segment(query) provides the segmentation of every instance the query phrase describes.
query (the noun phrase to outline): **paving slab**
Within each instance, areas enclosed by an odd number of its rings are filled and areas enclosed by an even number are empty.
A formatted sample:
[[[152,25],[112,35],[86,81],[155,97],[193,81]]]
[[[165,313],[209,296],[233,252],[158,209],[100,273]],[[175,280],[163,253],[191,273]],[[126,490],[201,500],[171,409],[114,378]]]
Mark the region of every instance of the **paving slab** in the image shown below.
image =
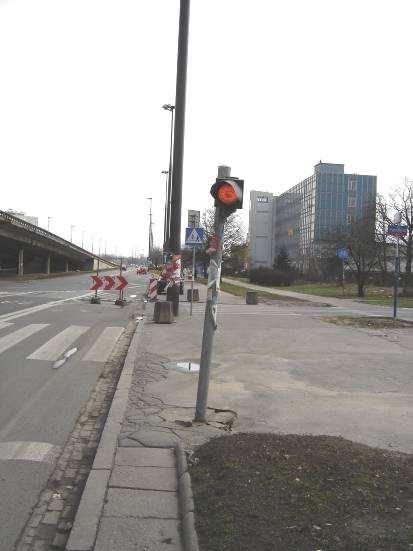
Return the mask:
[[[173,519],[178,519],[178,501],[176,492],[170,492],[146,490],[138,490],[118,488],[109,488],[107,495],[107,501],[104,507],[103,514],[104,517],[123,517]]]
[[[171,468],[175,468],[176,464],[175,455],[173,449],[158,448],[141,448],[133,449],[120,447],[117,451],[115,459],[115,465],[122,466],[158,467]]]
[[[115,466],[110,479],[109,487],[127,488],[147,490],[168,491],[177,492],[177,473],[176,468],[148,467]]]
[[[184,551],[180,541],[180,537],[176,520],[162,519],[135,519],[103,518],[101,523],[97,540],[94,551]]]

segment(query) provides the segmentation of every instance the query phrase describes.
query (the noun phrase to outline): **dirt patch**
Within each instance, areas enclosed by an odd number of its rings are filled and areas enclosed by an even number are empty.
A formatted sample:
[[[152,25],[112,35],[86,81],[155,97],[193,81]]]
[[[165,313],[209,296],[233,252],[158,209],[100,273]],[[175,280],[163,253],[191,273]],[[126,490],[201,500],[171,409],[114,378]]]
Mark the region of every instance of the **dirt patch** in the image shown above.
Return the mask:
[[[401,320],[394,320],[388,317],[366,317],[368,316],[357,317],[337,316],[339,317],[325,317],[319,318],[324,321],[338,325],[364,328],[371,329],[387,329],[408,328],[413,329],[413,322]]]
[[[413,515],[412,510],[413,488],[413,456],[375,449],[336,437],[262,434],[238,434],[217,438],[198,448],[192,456],[190,464],[196,511],[196,524],[202,551],[276,551],[405,551],[413,547]]]

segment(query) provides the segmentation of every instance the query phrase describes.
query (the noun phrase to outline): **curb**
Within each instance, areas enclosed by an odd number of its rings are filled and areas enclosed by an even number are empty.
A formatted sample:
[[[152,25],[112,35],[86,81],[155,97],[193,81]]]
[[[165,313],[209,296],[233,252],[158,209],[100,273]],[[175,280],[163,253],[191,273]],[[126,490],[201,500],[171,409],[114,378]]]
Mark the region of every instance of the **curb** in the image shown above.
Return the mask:
[[[181,514],[182,530],[183,542],[185,551],[199,551],[198,539],[195,526],[194,507],[193,495],[190,476],[188,470],[186,455],[185,451],[181,442],[179,442],[175,449],[177,464],[178,486],[178,492],[179,506]]]
[[[129,390],[131,386],[135,361],[144,323],[140,322],[137,326],[130,344],[114,396],[106,421],[95,457],[78,509],[65,551],[92,551],[94,546],[106,495],[107,485],[113,464],[117,445],[117,440],[122,424],[128,401]]]

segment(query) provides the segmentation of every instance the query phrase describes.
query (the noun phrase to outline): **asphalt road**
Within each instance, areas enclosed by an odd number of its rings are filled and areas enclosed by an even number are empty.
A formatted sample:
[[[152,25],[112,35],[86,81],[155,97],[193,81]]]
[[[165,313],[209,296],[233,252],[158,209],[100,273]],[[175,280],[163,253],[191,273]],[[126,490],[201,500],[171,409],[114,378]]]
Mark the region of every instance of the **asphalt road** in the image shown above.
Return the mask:
[[[48,279],[19,282],[0,281],[0,494],[0,551],[12,551],[17,540],[42,489],[49,478],[56,460],[73,427],[81,408],[87,400],[104,366],[146,287],[148,281],[137,278],[134,270],[124,274],[129,282],[125,294],[129,304],[123,308],[115,305],[116,292],[102,293],[101,305],[90,305],[90,277],[86,274]],[[59,368],[55,367],[69,349],[74,352]]]

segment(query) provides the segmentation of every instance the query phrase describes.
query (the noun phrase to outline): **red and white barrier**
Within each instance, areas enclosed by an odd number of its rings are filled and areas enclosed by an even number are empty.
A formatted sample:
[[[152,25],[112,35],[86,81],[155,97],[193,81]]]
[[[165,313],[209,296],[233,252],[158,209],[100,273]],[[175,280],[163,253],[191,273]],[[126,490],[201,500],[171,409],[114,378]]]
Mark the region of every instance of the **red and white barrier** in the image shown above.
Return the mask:
[[[151,278],[149,282],[149,296],[150,302],[156,302],[158,301],[157,292],[157,279],[155,278]]]

